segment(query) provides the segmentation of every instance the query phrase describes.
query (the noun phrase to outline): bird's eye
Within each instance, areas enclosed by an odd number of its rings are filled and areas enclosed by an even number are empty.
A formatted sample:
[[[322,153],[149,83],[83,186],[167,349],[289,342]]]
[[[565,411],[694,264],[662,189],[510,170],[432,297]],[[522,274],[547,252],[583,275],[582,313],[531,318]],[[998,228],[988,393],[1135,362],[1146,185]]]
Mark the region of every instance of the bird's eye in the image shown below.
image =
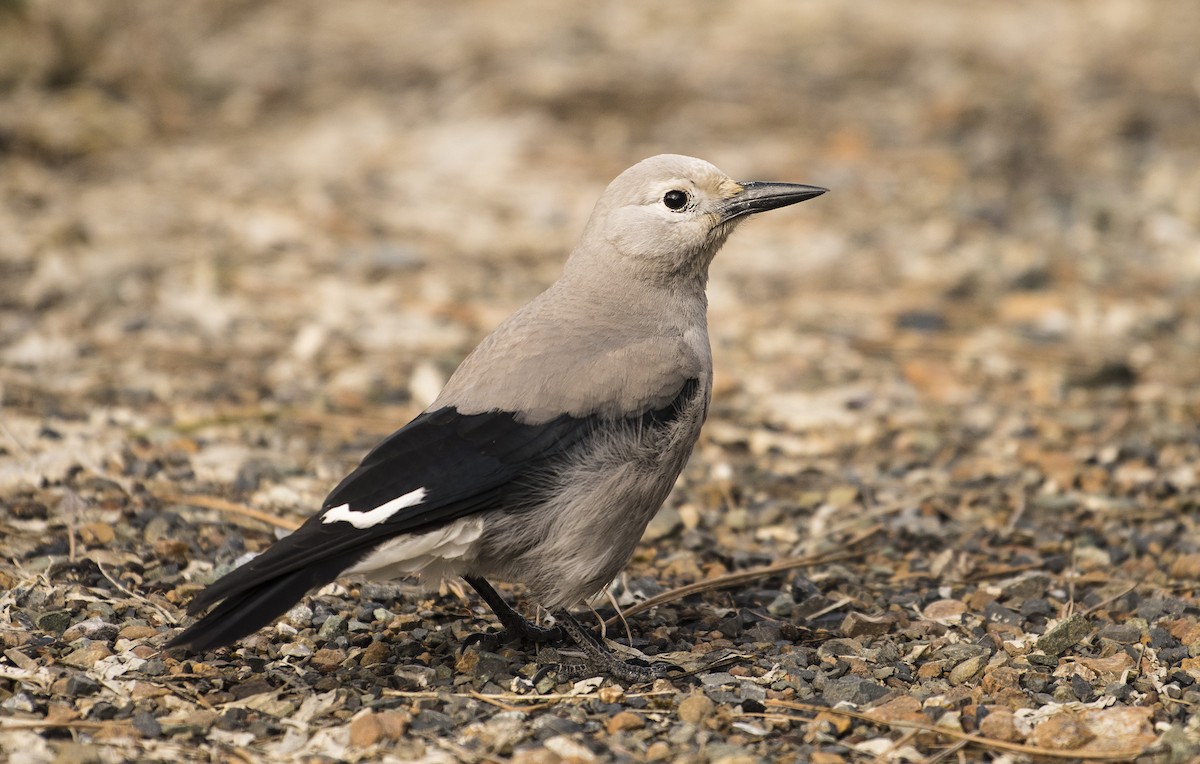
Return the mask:
[[[667,208],[676,211],[683,209],[687,203],[689,198],[686,192],[679,190],[670,190],[663,196],[663,202]]]

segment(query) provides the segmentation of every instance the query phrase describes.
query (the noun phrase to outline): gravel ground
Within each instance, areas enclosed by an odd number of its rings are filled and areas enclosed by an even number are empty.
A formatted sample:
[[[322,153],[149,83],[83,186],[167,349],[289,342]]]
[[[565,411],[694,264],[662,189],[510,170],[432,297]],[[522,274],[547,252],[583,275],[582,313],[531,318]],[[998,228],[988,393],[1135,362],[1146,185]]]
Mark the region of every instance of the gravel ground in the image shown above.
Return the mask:
[[[0,14],[0,757],[9,761],[617,761],[782,762],[1118,760],[1185,761],[1200,752],[1200,424],[1200,6],[1192,0],[965,3],[780,2],[652,4],[318,2],[3,0]],[[613,594],[630,626],[609,620],[614,649],[674,660],[691,674],[645,687],[529,680],[549,655],[457,649],[466,634],[495,626],[482,603],[458,589],[340,582],[315,593],[272,628],[205,656],[163,651],[192,592],[305,517],[373,442],[420,410],[465,353],[497,322],[552,281],[602,187],[627,164],[663,150],[701,155],[736,177],[819,183],[830,195],[744,226],[715,262],[710,293],[717,376],[714,406],[701,446]]]

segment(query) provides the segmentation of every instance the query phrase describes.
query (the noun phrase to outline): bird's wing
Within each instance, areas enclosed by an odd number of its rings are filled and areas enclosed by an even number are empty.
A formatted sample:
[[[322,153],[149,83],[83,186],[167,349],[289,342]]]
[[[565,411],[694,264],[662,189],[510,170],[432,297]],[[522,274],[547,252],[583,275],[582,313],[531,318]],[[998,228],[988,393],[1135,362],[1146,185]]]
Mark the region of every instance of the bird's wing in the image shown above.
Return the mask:
[[[513,413],[496,411],[464,415],[451,408],[442,408],[421,415],[380,443],[328,496],[321,511],[257,557],[217,580],[189,603],[188,612],[194,615],[219,602],[216,608],[173,640],[171,644],[190,644],[199,649],[226,644],[272,621],[312,588],[328,583],[391,537],[436,529],[456,520],[504,505],[506,493],[524,476],[546,467],[603,424],[597,416],[576,417],[565,414],[540,424],[522,424]],[[629,414],[629,421],[672,421],[696,392],[698,380],[684,381],[668,405]]]
[[[274,579],[304,568],[333,567],[331,580],[387,537],[430,529],[494,506],[503,488],[540,460],[553,458],[585,434],[588,421],[564,416],[540,425],[522,425],[504,411],[461,416],[452,407],[422,414],[376,446],[327,497],[320,512],[310,517],[299,529],[275,543],[262,554],[218,580],[191,601],[188,612],[195,613],[262,580]]]

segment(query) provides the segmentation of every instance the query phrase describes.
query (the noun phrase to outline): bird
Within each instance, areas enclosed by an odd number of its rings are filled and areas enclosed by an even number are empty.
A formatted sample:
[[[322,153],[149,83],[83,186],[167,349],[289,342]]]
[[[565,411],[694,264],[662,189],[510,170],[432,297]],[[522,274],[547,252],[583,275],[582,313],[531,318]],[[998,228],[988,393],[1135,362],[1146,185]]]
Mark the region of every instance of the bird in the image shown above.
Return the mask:
[[[503,628],[498,640],[575,645],[583,663],[558,665],[564,673],[598,672],[626,681],[646,681],[677,667],[629,662],[615,656],[568,611],[605,588],[627,564],[647,525],[663,505],[696,444],[711,403],[713,368],[707,325],[707,283],[710,264],[735,227],[750,216],[818,197],[827,189],[805,184],[734,180],[705,160],[672,153],[646,158],[618,175],[601,195],[557,281],[499,325],[468,354],[427,409],[375,446],[298,529],[203,589],[189,602],[188,615],[203,615],[167,644],[203,651],[227,645],[271,623],[314,589],[351,574],[384,581],[418,574],[428,582],[461,576],[495,613]],[[523,617],[490,585],[492,580],[523,584],[529,598],[553,615],[554,627],[537,626]]]

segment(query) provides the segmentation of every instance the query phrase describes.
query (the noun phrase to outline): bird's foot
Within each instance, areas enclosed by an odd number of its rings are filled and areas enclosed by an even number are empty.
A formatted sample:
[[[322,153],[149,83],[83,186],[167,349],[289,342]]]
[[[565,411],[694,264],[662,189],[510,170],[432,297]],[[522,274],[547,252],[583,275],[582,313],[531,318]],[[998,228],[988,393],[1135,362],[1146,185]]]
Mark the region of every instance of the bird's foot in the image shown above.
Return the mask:
[[[624,684],[633,685],[650,683],[659,678],[666,678],[672,674],[684,672],[683,668],[673,664],[662,662],[644,665],[620,659],[608,651],[604,651],[599,659],[589,655],[581,663],[553,662],[542,665],[532,678],[531,683],[536,685],[547,675],[553,673],[563,680],[576,680],[593,676],[607,676]]]
[[[501,645],[513,642],[520,642],[537,645],[559,643],[566,639],[566,633],[558,626],[547,628],[533,624],[508,605],[487,581],[481,578],[472,576],[464,576],[464,580],[473,587],[489,606],[501,622],[503,628],[497,632],[479,632],[471,634],[463,641],[461,649],[464,651],[472,645],[479,644],[486,650],[493,651]]]
[[[663,678],[674,672],[684,672],[684,668],[664,662],[658,662],[647,665],[623,660],[604,647],[602,643],[565,610],[559,610],[554,613],[559,628],[584,652],[583,661],[578,663],[553,662],[545,665],[533,677],[534,685],[549,673],[554,672],[564,679],[576,679],[589,676],[604,675],[627,684],[645,684],[659,678]]]

